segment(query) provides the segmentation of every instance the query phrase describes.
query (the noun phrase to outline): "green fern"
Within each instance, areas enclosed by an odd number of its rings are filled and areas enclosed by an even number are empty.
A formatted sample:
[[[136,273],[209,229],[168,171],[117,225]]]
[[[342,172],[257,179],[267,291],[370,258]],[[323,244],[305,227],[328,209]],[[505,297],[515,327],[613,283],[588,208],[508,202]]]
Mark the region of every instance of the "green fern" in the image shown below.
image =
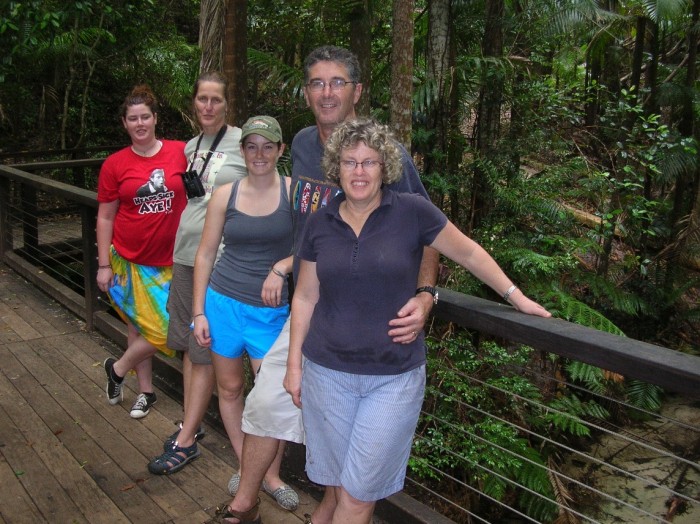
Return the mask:
[[[544,419],[549,422],[556,428],[562,431],[579,437],[584,436],[590,436],[590,430],[583,420],[583,417],[589,417],[599,419],[605,419],[609,417],[609,413],[601,406],[593,401],[583,402],[574,394],[567,397],[561,397],[554,400],[548,404],[549,409],[545,410]]]
[[[656,412],[660,409],[663,390],[657,386],[636,380],[630,380],[625,391],[628,401],[634,406],[649,411]]]
[[[553,289],[545,294],[545,302],[556,305],[552,311],[553,315],[568,321],[605,332],[623,336],[624,334],[615,324],[600,313],[584,303],[569,294],[557,289]]]

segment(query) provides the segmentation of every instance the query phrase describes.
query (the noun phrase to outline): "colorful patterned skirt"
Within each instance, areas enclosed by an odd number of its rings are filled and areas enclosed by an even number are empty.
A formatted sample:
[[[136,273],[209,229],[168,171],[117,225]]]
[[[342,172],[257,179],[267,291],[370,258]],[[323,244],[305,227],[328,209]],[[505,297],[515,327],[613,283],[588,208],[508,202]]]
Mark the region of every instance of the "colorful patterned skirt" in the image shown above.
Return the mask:
[[[166,346],[169,317],[166,309],[166,305],[172,278],[172,266],[146,266],[133,263],[120,256],[112,245],[110,252],[110,262],[113,272],[113,279],[108,293],[113,306],[120,316],[126,322],[130,322],[143,337],[160,351],[169,356],[174,356],[175,352]]]

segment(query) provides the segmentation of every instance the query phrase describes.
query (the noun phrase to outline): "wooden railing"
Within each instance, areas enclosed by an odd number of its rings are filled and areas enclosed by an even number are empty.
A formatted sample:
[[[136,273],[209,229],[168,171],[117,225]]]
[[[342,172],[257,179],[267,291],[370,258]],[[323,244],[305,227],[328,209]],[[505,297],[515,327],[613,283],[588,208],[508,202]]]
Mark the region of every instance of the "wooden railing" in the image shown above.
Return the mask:
[[[100,303],[94,277],[97,263],[95,228],[97,204],[95,193],[9,166],[0,166],[0,260],[18,272],[86,321],[88,329],[98,329],[123,344],[126,333],[113,316],[106,314],[107,305]],[[441,289],[439,303],[433,313],[437,317],[464,327],[567,358],[577,360],[664,388],[692,399],[700,398],[700,358],[655,345],[601,332],[557,319],[545,319],[519,314],[510,306]],[[79,292],[55,281],[36,262],[46,251],[44,243],[39,241],[38,206],[37,193],[44,193],[71,203],[79,208],[80,225],[74,224],[81,235],[83,288]],[[390,498],[401,503],[381,506],[385,514],[411,522],[447,522],[447,520],[402,495]],[[102,160],[70,161],[71,167],[78,165],[84,168],[97,169]],[[33,171],[49,168],[54,170],[70,164],[51,163],[24,167]],[[27,253],[37,255],[34,262],[28,262]],[[21,235],[13,230],[18,227],[22,229]]]

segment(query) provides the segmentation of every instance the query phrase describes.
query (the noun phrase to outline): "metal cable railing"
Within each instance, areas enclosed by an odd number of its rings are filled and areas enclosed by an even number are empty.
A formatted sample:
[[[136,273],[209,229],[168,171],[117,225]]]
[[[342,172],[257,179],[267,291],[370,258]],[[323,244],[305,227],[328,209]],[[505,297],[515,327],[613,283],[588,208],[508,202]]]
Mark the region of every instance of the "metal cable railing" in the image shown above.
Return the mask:
[[[563,417],[572,417],[589,430],[591,437],[569,443],[532,429],[522,423],[483,409],[477,404],[444,390],[430,392],[441,401],[454,405],[454,411],[468,412],[472,418],[501,424],[530,443],[529,449],[548,449],[547,455],[562,458],[556,465],[520,454],[515,450],[490,440],[463,426],[427,411],[422,412],[424,427],[438,426],[482,446],[498,450],[500,454],[535,469],[540,469],[576,495],[564,500],[536,491],[513,476],[509,476],[480,457],[469,456],[430,440],[429,435],[419,432],[416,436],[418,455],[427,443],[459,465],[452,468],[471,472],[471,478],[497,478],[507,485],[512,498],[491,496],[478,482],[467,482],[443,470],[427,465],[437,482],[425,481],[426,475],[409,473],[410,494],[434,501],[436,507],[448,508],[449,517],[458,522],[498,522],[506,516],[516,522],[543,522],[512,505],[513,497],[524,492],[556,507],[554,514],[567,516],[567,522],[686,522],[696,522],[691,515],[700,511],[700,409],[687,398],[677,397],[668,400],[671,407],[683,406],[688,418],[681,420],[634,406],[627,402],[589,390],[581,386],[522,367],[507,366],[503,373],[521,376],[536,375],[540,383],[549,379],[561,391],[565,388],[615,407],[615,411],[625,411],[630,422],[622,427],[604,420],[577,417],[532,398],[527,397],[440,364],[431,375],[450,371],[467,383],[484,390],[486,396],[506,396],[534,414],[548,412]],[[476,513],[460,501],[468,498],[467,493],[477,496],[481,503],[488,499],[493,520]],[[645,496],[618,487],[634,484]],[[673,514],[669,506],[682,507],[682,513]],[[616,458],[622,448],[626,450],[625,457]],[[652,498],[663,504],[649,504]],[[685,442],[692,444],[689,448],[681,446]]]

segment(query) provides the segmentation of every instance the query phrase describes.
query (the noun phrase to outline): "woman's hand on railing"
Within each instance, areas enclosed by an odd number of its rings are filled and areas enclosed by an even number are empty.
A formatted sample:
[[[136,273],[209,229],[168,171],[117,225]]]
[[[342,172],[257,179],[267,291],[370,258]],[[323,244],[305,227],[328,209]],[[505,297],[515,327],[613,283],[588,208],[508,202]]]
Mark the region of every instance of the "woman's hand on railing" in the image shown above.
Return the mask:
[[[516,289],[508,298],[508,302],[512,304],[518,311],[527,314],[548,318],[552,316],[543,306],[525,296],[520,289]]]

